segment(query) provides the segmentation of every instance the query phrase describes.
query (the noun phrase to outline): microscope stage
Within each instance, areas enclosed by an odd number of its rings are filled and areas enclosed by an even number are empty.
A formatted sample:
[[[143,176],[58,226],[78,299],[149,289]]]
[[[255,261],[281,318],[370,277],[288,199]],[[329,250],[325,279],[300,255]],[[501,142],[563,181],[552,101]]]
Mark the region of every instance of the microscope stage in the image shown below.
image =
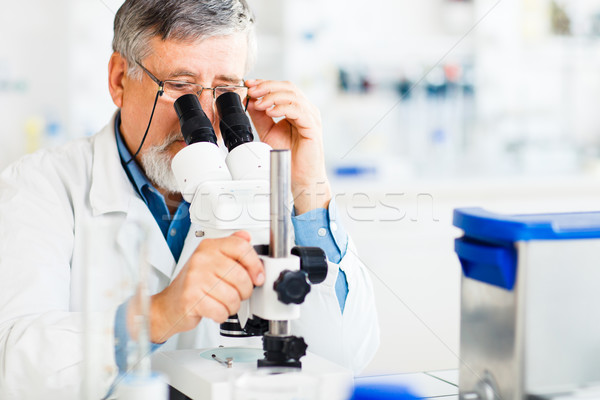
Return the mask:
[[[219,347],[221,348],[166,351],[159,351],[152,355],[152,368],[168,376],[169,384],[192,399],[213,400],[235,400],[259,398],[263,399],[282,398],[282,391],[290,394],[290,398],[307,398],[323,400],[346,400],[350,397],[353,381],[353,375],[351,371],[313,354],[309,353],[301,359],[302,369],[286,369],[284,373],[281,369],[257,368],[257,360],[264,357],[263,349],[244,347]],[[229,357],[233,359],[232,367],[228,368],[225,361]],[[212,358],[213,353],[218,360]]]

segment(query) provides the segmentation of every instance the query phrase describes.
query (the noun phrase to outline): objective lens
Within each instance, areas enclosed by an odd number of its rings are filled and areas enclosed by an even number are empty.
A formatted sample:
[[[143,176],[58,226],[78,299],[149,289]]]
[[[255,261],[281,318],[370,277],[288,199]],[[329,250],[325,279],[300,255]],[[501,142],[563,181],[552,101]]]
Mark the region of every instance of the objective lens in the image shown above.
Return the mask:
[[[217,110],[220,117],[220,130],[225,144],[229,151],[240,145],[254,140],[251,123],[243,108],[240,96],[234,92],[229,92],[221,95],[216,99]]]
[[[178,98],[174,104],[175,110],[178,116],[183,136],[185,141],[188,145],[199,142],[210,142],[216,144],[217,139],[211,122],[202,109],[198,97],[194,94],[187,94]]]

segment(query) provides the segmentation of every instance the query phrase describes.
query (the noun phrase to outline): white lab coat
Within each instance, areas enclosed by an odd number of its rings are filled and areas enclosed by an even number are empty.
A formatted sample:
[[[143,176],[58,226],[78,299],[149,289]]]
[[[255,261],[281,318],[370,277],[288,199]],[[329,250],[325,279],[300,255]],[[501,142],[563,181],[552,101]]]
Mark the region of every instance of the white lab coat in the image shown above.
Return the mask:
[[[103,130],[93,137],[74,141],[58,149],[46,150],[24,157],[6,169],[0,176],[0,331],[0,399],[56,398],[67,399],[83,398],[82,385],[87,370],[94,396],[100,396],[109,387],[117,372],[114,356],[114,317],[117,306],[132,293],[127,281],[131,265],[136,265],[135,231],[131,222],[138,221],[149,227],[147,259],[151,267],[151,293],[161,291],[174,278],[200,241],[194,234],[198,227],[192,226],[187,236],[180,261],[176,264],[164,238],[148,208],[136,193],[121,165],[116,144],[113,119]],[[371,360],[379,344],[379,330],[371,282],[350,241],[348,250],[339,267],[346,273],[349,291],[343,316],[334,289],[339,266],[330,264],[330,273],[325,282],[314,287],[301,308],[301,319],[292,324],[293,333],[304,337],[311,351],[358,372]],[[228,341],[219,336],[217,324],[206,318],[192,331],[172,337],[162,348],[211,347]],[[92,314],[84,313],[86,300]]]

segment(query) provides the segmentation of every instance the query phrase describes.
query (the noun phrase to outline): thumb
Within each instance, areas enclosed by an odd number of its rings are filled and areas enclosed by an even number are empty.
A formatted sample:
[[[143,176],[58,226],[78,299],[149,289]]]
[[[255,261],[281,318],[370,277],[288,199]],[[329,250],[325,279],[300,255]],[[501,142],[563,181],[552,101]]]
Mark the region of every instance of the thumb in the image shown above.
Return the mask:
[[[255,109],[255,99],[250,99],[248,106],[248,112],[250,116],[258,134],[261,140],[263,140],[266,134],[272,129],[275,124],[272,118],[267,115],[264,111]]]
[[[253,283],[257,286],[261,286],[265,282],[265,278],[264,267],[262,261],[258,257],[254,251],[251,252],[255,255],[249,259],[245,259],[243,264],[252,278]],[[233,237],[238,237],[250,243],[251,241],[251,235],[246,231],[241,230],[236,232],[231,235]]]
[[[243,239],[247,241],[247,242],[251,242],[251,234],[246,231],[241,230],[232,234],[231,236],[235,236]]]

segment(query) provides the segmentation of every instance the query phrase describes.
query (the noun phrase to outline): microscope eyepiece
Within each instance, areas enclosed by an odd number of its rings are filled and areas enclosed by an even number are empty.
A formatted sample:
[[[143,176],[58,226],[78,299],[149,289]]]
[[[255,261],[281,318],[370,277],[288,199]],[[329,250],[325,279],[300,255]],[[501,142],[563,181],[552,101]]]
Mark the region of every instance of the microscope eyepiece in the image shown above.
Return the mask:
[[[199,142],[210,142],[216,144],[217,139],[211,122],[202,109],[198,97],[194,94],[187,94],[175,100],[174,107],[178,116],[183,136],[185,141],[188,145]]]
[[[220,95],[216,100],[217,110],[220,117],[220,130],[225,144],[229,151],[242,144],[254,141],[251,123],[243,108],[240,96],[236,93],[230,92]]]

